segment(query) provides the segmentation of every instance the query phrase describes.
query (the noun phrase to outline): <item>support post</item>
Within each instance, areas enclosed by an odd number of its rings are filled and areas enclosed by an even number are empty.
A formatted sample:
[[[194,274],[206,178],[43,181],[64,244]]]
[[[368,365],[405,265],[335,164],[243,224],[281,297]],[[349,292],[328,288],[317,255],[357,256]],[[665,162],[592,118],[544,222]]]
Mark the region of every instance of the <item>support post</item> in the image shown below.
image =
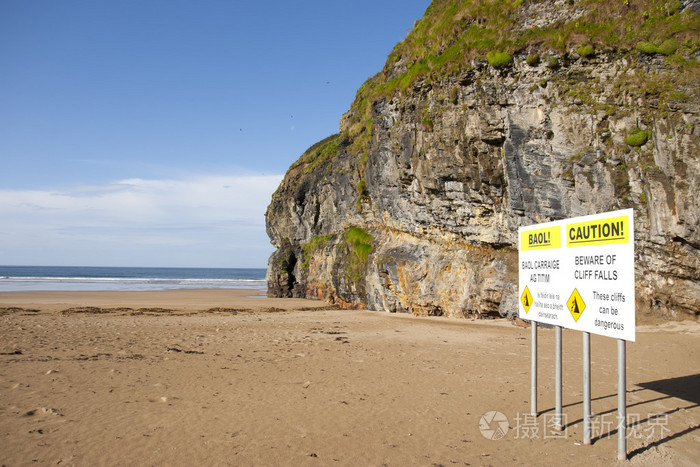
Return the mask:
[[[537,321],[531,321],[531,396],[531,415],[537,416]]]
[[[562,418],[562,330],[561,326],[556,326],[555,329],[555,422],[558,429],[563,431]]]
[[[617,343],[618,357],[618,426],[617,430],[618,434],[618,460],[626,460],[627,456],[626,431],[627,427],[626,412],[626,341],[622,339],[618,339]]]
[[[583,332],[583,412],[583,445],[591,445],[591,392],[590,365],[590,333],[586,332]]]

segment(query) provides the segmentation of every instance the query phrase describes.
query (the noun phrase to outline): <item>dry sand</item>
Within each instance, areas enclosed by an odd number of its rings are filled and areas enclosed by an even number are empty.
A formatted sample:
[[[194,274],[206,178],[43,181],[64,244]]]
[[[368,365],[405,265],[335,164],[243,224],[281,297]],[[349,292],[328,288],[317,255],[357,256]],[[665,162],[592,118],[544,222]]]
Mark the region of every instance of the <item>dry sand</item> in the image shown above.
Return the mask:
[[[637,342],[628,344],[628,413],[632,418],[628,447],[630,461],[616,462],[616,345],[613,339],[592,336],[594,440],[593,446],[582,446],[581,333],[564,331],[564,409],[567,427],[563,434],[549,429],[554,402],[552,330],[540,330],[539,419],[529,418],[530,330],[502,321],[474,321],[414,317],[375,312],[330,310],[322,302],[263,298],[255,291],[198,290],[158,292],[92,292],[0,293],[0,465],[394,465],[697,465],[700,461],[700,327],[697,322],[638,327]],[[486,439],[478,427],[483,414],[497,410],[508,419],[508,431],[501,440]]]

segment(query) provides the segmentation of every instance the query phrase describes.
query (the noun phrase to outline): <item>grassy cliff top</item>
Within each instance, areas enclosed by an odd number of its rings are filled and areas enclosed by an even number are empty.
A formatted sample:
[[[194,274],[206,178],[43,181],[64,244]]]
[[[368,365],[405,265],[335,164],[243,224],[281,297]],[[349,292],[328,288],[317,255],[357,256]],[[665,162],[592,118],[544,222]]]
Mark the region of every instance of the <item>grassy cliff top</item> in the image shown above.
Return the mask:
[[[451,71],[468,64],[470,60],[494,50],[513,54],[517,53],[552,50],[564,53],[583,45],[616,50],[633,50],[641,42],[659,43],[674,37],[678,42],[681,53],[696,53],[699,47],[700,19],[696,13],[688,11],[682,13],[679,0],[585,0],[551,1],[517,0],[513,1],[493,0],[435,0],[426,11],[425,16],[417,22],[409,36],[392,51],[384,70],[385,74],[392,68],[392,63],[407,58],[406,71],[410,71],[417,64],[422,64],[431,69]]]
[[[390,54],[383,70],[362,85],[341,128],[344,137],[355,142],[351,148],[361,152],[366,146],[372,126],[371,104],[378,99],[402,92],[421,79],[435,79],[445,75],[458,74],[470,68],[474,59],[488,59],[491,66],[508,66],[514,55],[533,57],[542,53],[566,54],[576,52],[583,57],[603,51],[642,54],[661,54],[667,57],[667,65],[677,72],[677,79],[689,83],[697,82],[700,75],[697,58],[700,48],[700,15],[690,10],[682,11],[679,0],[474,0],[434,0],[405,40],[398,44]]]

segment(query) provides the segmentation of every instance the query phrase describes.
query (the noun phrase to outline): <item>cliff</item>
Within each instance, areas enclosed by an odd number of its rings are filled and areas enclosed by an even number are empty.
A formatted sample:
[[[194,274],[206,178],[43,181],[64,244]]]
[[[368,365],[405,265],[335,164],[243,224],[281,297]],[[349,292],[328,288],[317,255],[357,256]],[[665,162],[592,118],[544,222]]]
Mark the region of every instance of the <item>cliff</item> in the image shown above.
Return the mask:
[[[346,307],[450,316],[517,314],[517,228],[522,225],[626,208],[635,209],[637,311],[670,317],[697,316],[700,310],[700,103],[700,46],[698,2],[627,1],[518,1],[434,1],[406,39],[391,52],[384,69],[361,87],[349,111],[341,118],[340,132],[312,146],[290,168],[266,212],[267,232],[277,250],[270,256],[267,277],[270,295],[325,299]]]

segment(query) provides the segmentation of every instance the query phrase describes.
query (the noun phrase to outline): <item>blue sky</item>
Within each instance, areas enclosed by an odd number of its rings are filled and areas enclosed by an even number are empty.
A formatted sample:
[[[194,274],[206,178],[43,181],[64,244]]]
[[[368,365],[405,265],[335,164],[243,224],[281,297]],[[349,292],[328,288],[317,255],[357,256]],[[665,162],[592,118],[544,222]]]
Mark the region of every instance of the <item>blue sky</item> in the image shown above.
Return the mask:
[[[172,0],[3,0],[0,4],[0,254],[0,264],[47,265],[264,267],[273,249],[264,231],[264,210],[286,170],[311,144],[338,131],[338,120],[349,107],[360,84],[380,70],[393,46],[402,40],[430,3],[426,0],[256,2]]]

